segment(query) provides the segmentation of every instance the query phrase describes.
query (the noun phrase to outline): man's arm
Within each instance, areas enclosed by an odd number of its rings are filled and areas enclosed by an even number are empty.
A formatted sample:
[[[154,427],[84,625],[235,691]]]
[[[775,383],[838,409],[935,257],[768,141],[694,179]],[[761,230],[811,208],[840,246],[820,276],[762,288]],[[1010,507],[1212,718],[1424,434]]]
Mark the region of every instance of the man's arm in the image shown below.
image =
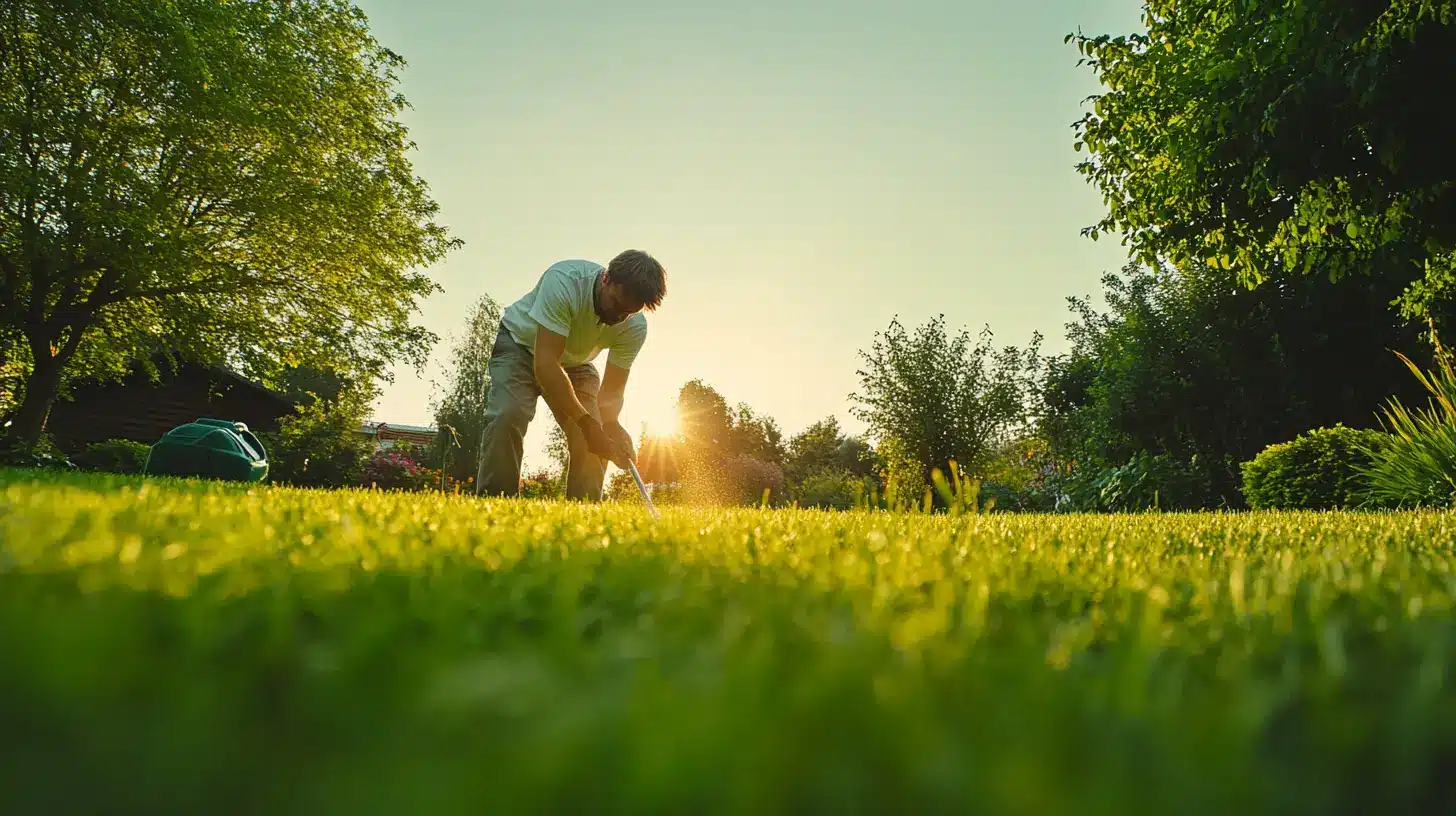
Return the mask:
[[[605,375],[599,398],[599,407],[604,431],[617,442],[623,451],[623,455],[634,461],[636,457],[633,441],[630,435],[621,425],[619,420],[620,412],[624,404],[625,389],[629,373],[627,369],[608,362],[605,367]]]
[[[538,326],[533,353],[533,367],[536,378],[548,406],[563,427],[569,427],[588,413],[577,397],[561,361],[564,351],[566,337],[542,326]]]
[[[549,407],[563,428],[578,427],[586,436],[587,447],[590,451],[619,465],[633,457],[630,447],[613,438],[582,405],[561,363],[565,342],[565,336],[538,325],[533,358],[533,368],[538,383]]]
[[[629,370],[608,362],[605,367],[605,375],[599,398],[599,406],[603,425],[608,427],[620,425],[619,416],[624,404],[625,389],[629,374]]]

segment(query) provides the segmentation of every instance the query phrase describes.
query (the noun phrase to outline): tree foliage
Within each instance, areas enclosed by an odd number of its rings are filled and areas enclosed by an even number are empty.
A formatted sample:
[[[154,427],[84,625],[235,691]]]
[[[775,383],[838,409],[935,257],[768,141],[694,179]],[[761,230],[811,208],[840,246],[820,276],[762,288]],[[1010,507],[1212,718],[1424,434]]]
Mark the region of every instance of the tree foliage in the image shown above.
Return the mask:
[[[782,468],[787,454],[784,443],[783,434],[776,421],[770,416],[758,414],[747,403],[739,403],[735,410],[730,434],[732,450],[740,454]]]
[[[947,335],[943,316],[937,316],[910,334],[896,318],[883,334],[878,333],[870,351],[860,353],[866,365],[859,373],[862,389],[853,395],[856,416],[866,422],[879,441],[896,440],[897,461],[906,458],[919,464],[922,483],[928,483],[933,468],[949,473],[949,463],[954,460],[963,472],[979,477],[998,448],[1023,426],[1039,366],[1039,334],[1025,350],[1009,346],[998,350],[992,346],[993,337],[988,327],[973,347],[969,331],[961,330],[954,338]]]
[[[802,503],[827,506],[825,502],[808,499],[810,493],[839,496],[839,500],[828,503],[839,507],[851,484],[876,475],[879,463],[871,446],[863,438],[844,435],[836,417],[832,415],[812,424],[788,441],[785,474],[790,494]]]
[[[1039,408],[1040,430],[1058,460],[1071,463],[1090,479],[1100,470],[1125,466],[1137,455],[1166,456],[1187,466],[1196,459],[1210,487],[1209,501],[1240,507],[1241,465],[1269,445],[1288,440],[1311,428],[1344,424],[1356,429],[1375,426],[1377,410],[1389,396],[1419,396],[1420,390],[1392,349],[1414,354],[1420,345],[1419,329],[1401,321],[1386,305],[1405,283],[1399,276],[1353,277],[1334,281],[1284,272],[1252,290],[1236,285],[1215,269],[1198,274],[1142,270],[1130,263],[1120,274],[1103,278],[1106,312],[1097,312],[1086,298],[1069,298],[1077,319],[1066,328],[1071,350],[1048,361]]]
[[[719,391],[700,380],[692,380],[680,388],[677,408],[681,425],[677,436],[646,438],[642,441],[639,469],[645,481],[661,484],[680,483],[683,500],[699,504],[736,504],[761,502],[765,489],[774,503],[787,497],[783,466],[786,455],[781,432],[773,418],[759,414],[742,402],[733,409]]]
[[[298,401],[294,414],[280,419],[278,431],[260,434],[269,463],[269,481],[301,487],[336,488],[364,484],[366,466],[372,453],[370,441],[358,432],[377,393],[372,379],[346,384],[331,396],[310,391],[313,398]]]
[[[1449,91],[1456,83],[1456,3],[1446,0],[1154,0],[1145,4],[1146,34],[1071,36],[1107,90],[1074,129],[1090,156],[1078,168],[1101,191],[1109,210],[1088,234],[1120,233],[1144,265],[1212,266],[1252,284],[1286,271],[1341,277],[1353,272],[1403,275],[1419,271],[1402,296],[1406,316],[1426,316],[1456,280],[1456,159],[1448,135],[1456,124]]]
[[[376,375],[395,359],[421,364],[434,336],[411,322],[418,300],[437,288],[419,269],[443,256],[455,243],[433,219],[438,209],[405,156],[411,145],[397,117],[406,104],[394,87],[402,59],[371,37],[363,13],[343,0],[267,0],[221,3],[210,0],[117,0],[113,2],[13,0],[0,6],[0,347],[3,370],[18,357],[26,372],[24,396],[12,415],[18,438],[36,437],[65,376],[120,374],[160,348],[231,365],[265,382],[284,364],[323,363]]]
[[[446,470],[450,477],[462,483],[476,477],[490,385],[489,360],[498,333],[502,312],[498,303],[487,294],[480,297],[468,312],[462,332],[453,341],[443,383],[436,383],[433,411],[439,434],[430,458],[432,463],[447,462]]]

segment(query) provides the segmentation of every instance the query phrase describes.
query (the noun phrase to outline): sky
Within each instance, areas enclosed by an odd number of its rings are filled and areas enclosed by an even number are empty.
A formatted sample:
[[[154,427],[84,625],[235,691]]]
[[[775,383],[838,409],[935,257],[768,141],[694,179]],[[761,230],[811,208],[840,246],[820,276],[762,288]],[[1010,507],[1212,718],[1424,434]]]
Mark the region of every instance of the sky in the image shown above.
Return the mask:
[[[584,257],[604,264],[624,248],[646,249],[668,270],[668,292],[630,376],[622,420],[629,431],[670,429],[677,389],[695,378],[775,419],[787,437],[832,414],[852,433],[865,428],[850,412],[863,350],[896,318],[910,329],[943,313],[950,330],[992,328],[998,345],[1026,343],[1039,330],[1047,352],[1063,350],[1068,296],[1098,296],[1100,276],[1123,265],[1126,253],[1116,240],[1094,242],[1079,233],[1104,213],[1099,194],[1075,170],[1073,123],[1089,109],[1083,99],[1100,88],[1065,35],[1140,31],[1141,4],[1132,0],[909,0],[814,3],[791,0],[663,3],[587,0],[358,0],[378,41],[407,59],[399,88],[413,106],[403,118],[417,147],[410,157],[441,207],[439,218],[464,245],[428,271],[444,290],[422,303],[421,322],[442,337],[429,370],[398,369],[375,406],[375,420],[431,425],[430,399],[450,346],[473,303],[486,294],[505,307],[528,291],[555,260]],[[542,403],[527,439],[526,467],[542,465],[551,416]]]

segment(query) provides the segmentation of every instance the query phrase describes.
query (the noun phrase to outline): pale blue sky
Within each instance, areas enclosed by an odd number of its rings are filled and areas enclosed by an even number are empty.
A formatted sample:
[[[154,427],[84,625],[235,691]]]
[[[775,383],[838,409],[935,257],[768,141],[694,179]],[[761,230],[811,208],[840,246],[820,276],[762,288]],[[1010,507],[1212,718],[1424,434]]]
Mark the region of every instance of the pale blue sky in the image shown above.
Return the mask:
[[[431,271],[446,291],[424,304],[423,322],[443,337],[461,325],[468,306],[484,292],[506,305],[528,290],[550,262],[578,256],[605,262],[623,248],[645,248],[668,267],[670,290],[631,378],[623,423],[635,434],[642,422],[667,423],[678,387],[695,377],[775,418],[788,435],[831,413],[852,430],[863,427],[848,412],[861,350],[897,315],[910,327],[943,312],[951,328],[991,325],[999,343],[1023,344],[1039,328],[1052,351],[1062,349],[1067,296],[1097,293],[1099,275],[1121,265],[1125,253],[1115,240],[1095,243],[1078,234],[1103,211],[1097,194],[1074,170],[1073,124],[1098,86],[1063,36],[1080,26],[1090,33],[1137,31],[1142,6],[1133,0],[991,0],[807,3],[796,0],[673,4],[552,0],[512,3],[458,0],[361,0],[377,38],[410,61],[402,76],[417,168],[442,206],[441,219],[466,245]],[[435,369],[422,376],[402,370],[377,404],[376,419],[425,424]],[[550,417],[543,407],[528,439],[528,465],[539,463]],[[449,346],[443,339],[435,354],[438,367]]]

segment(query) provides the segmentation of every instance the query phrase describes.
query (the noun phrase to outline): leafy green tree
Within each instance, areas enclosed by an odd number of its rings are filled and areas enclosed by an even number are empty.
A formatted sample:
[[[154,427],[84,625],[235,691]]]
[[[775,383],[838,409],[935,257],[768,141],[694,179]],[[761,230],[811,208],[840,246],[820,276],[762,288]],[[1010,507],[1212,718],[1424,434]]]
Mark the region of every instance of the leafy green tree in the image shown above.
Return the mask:
[[[1145,4],[1146,34],[1071,36],[1108,91],[1094,97],[1095,107],[1076,125],[1078,146],[1091,154],[1078,168],[1103,194],[1109,212],[1087,233],[1120,233],[1144,265],[1213,266],[1250,284],[1285,270],[1337,278],[1353,273],[1401,274],[1413,268],[1420,273],[1401,295],[1404,315],[1430,319],[1456,281],[1456,162],[1450,147],[1450,88],[1456,84],[1456,4],[1449,0],[1153,0]]]
[[[640,439],[637,465],[641,476],[645,482],[660,485],[677,483],[681,481],[682,471],[679,455],[683,446],[682,438],[674,436],[651,436],[645,435]]]
[[[1376,426],[1378,408],[1392,395],[1408,399],[1420,396],[1419,387],[1391,349],[1413,355],[1420,344],[1420,329],[1399,320],[1387,306],[1406,284],[1399,276],[1355,276],[1335,281],[1284,272],[1252,290],[1230,284],[1220,271],[1210,269],[1199,275],[1144,270],[1131,263],[1119,274],[1104,277],[1105,313],[1094,310],[1086,298],[1069,298],[1077,319],[1066,328],[1072,350],[1048,361],[1039,407],[1039,429],[1058,461],[1070,463],[1090,478],[1099,470],[1123,466],[1139,455],[1165,456],[1185,466],[1197,461],[1215,504],[1241,505],[1241,465],[1269,445],[1288,440],[1312,428],[1342,424],[1358,429]]]
[[[677,408],[680,420],[681,437],[686,445],[695,451],[725,457],[732,452],[735,439],[733,417],[726,400],[717,390],[697,379],[687,383],[680,389]]]
[[[361,377],[336,368],[305,365],[286,365],[274,379],[273,387],[297,404],[320,400],[331,402],[339,400],[347,389],[362,388],[371,394],[375,392],[372,377]]]
[[[451,478],[463,483],[474,478],[477,472],[490,384],[489,359],[499,328],[502,312],[498,303],[488,295],[482,295],[468,312],[462,333],[454,339],[443,384],[437,381],[433,409],[437,428],[441,431],[428,458],[432,466],[438,466],[442,460],[448,463],[445,469]]]
[[[782,432],[773,418],[755,413],[751,407],[745,403],[739,403],[734,414],[731,434],[733,450],[740,454],[748,456],[760,461],[782,467],[787,454],[784,444]]]
[[[676,439],[656,438],[643,440],[642,471],[645,480],[660,482],[682,482],[684,498],[691,502],[711,504],[759,503],[766,488],[773,503],[785,498],[785,482],[782,464],[785,456],[781,433],[772,417],[758,415],[744,403],[731,410],[728,401],[715,389],[699,380],[692,380],[680,389],[678,403],[680,431]]]
[[[810,481],[814,482],[815,490],[823,491],[837,479],[845,484],[875,475],[877,471],[875,452],[864,439],[844,435],[837,419],[833,415],[812,424],[788,441],[785,474],[790,494],[803,500]],[[834,477],[816,478],[824,474],[834,474]],[[809,505],[819,502],[803,501]]]
[[[990,330],[986,328],[975,347],[964,329],[953,338],[947,335],[943,316],[937,316],[910,334],[896,318],[882,335],[878,333],[871,349],[860,353],[867,366],[859,371],[861,390],[853,395],[855,415],[867,423],[879,441],[896,440],[897,461],[909,460],[919,464],[922,481],[927,483],[934,468],[949,473],[949,463],[954,460],[965,474],[980,475],[1000,446],[1024,425],[1039,369],[1039,334],[1025,350],[1010,347],[994,350]]]
[[[419,269],[437,260],[456,244],[433,219],[438,208],[406,158],[411,144],[397,117],[406,104],[394,87],[402,59],[372,38],[362,11],[340,0],[54,2],[50,0],[12,0],[0,6],[0,347],[26,370],[22,395],[10,418],[17,441],[36,440],[64,380],[72,375],[119,376],[160,349],[234,366],[265,383],[285,364],[324,364],[371,373],[400,358],[420,365],[434,337],[411,321],[418,300],[437,288]]]

